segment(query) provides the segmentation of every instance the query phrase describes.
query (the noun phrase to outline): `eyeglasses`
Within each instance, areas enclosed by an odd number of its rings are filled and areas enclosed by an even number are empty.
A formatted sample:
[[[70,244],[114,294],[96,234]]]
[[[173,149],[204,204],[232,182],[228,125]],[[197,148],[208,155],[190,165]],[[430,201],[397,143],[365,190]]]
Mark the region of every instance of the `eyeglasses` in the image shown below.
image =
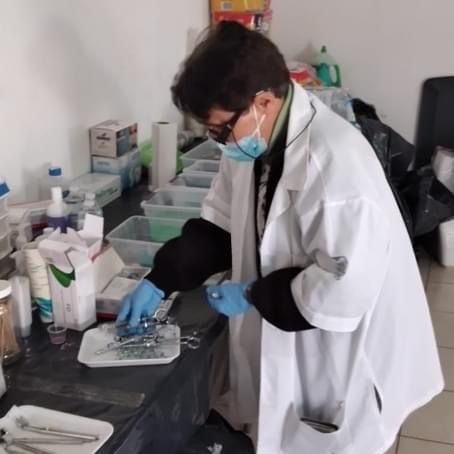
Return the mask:
[[[230,120],[222,125],[208,125],[208,134],[210,138],[217,142],[221,144],[225,144],[229,136],[232,132],[243,112],[243,110],[235,112]],[[222,128],[220,131],[213,129],[214,127],[218,128]]]

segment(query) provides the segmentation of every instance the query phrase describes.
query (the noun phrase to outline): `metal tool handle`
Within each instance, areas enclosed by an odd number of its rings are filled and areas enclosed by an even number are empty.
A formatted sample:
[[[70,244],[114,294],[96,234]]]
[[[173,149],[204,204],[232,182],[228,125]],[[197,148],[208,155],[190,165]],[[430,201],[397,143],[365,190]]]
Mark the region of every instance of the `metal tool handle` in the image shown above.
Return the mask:
[[[95,442],[97,440],[87,440],[73,437],[47,438],[32,438],[25,437],[21,438],[14,438],[14,442],[29,444],[35,444],[58,445],[78,445]]]
[[[168,320],[168,315],[176,299],[179,295],[179,292],[174,292],[165,300],[164,300],[160,303],[153,316],[153,318],[159,322],[164,323]]]
[[[22,442],[13,439],[10,444],[10,446],[14,446],[19,448],[29,453],[36,454],[58,454],[53,451],[51,451],[44,449],[34,447]]]
[[[24,425],[20,426],[22,430],[29,432],[44,434],[49,435],[53,435],[59,437],[65,437],[71,439],[78,439],[90,441],[95,441],[100,440],[98,436],[69,431],[65,431],[54,428],[48,427],[41,427],[29,425]]]

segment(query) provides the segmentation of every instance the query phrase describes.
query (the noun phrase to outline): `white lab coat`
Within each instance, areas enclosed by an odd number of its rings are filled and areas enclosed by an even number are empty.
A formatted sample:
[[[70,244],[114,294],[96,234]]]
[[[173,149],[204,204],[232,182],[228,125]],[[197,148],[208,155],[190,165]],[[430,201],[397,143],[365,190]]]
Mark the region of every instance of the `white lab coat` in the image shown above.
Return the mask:
[[[230,374],[233,408],[236,412],[236,422],[251,423],[259,415],[257,454],[381,454],[391,446],[401,425],[409,414],[429,401],[443,389],[443,380],[427,302],[410,241],[396,203],[374,152],[361,133],[296,84],[289,119],[288,142],[298,135],[311,118],[310,100],[318,110],[311,127],[286,149],[283,173],[272,202],[260,250],[262,272],[264,276],[280,268],[299,266],[305,269],[293,279],[291,286],[293,296],[302,315],[318,329],[293,333],[281,331],[261,318],[255,309],[230,320]],[[202,216],[231,233],[233,268],[232,281],[248,282],[256,278],[253,164],[222,159],[220,171],[204,203]],[[332,257],[344,256],[348,261],[347,272],[340,279],[316,265],[312,258],[318,249]],[[301,421],[302,417],[333,423],[340,428],[334,433],[322,434]]]

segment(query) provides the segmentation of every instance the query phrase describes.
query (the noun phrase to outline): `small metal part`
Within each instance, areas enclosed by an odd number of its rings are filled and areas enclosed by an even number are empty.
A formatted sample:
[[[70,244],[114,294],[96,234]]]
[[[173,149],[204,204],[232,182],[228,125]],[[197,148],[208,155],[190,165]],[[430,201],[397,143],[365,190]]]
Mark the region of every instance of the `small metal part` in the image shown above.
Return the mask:
[[[179,294],[179,292],[173,292],[167,299],[162,301],[156,310],[153,316],[153,319],[162,324],[169,323],[169,313],[175,301]]]
[[[32,425],[23,417],[16,418],[16,423],[18,427],[25,431],[44,434],[49,435],[54,435],[60,437],[85,440],[90,442],[99,440],[99,436],[95,435],[65,430],[47,426],[36,426]]]
[[[127,340],[123,340],[115,342],[109,344],[104,348],[98,350],[93,354],[98,355],[102,355],[107,353],[118,349],[129,344],[135,343],[138,337],[139,336],[135,337],[130,337],[125,339]]]
[[[223,297],[221,293],[217,291],[212,291],[214,292],[211,292],[209,296],[214,299],[217,300],[222,299]]]

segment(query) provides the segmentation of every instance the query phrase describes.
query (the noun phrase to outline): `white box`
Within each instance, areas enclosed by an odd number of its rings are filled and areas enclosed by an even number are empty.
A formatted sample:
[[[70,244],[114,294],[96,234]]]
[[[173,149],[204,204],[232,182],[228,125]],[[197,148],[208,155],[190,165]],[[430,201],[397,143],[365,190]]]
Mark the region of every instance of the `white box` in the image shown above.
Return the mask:
[[[84,330],[96,321],[96,301],[95,267],[96,257],[101,252],[103,233],[103,218],[87,214],[83,231],[77,232],[69,228],[67,234],[63,234],[58,231],[54,232],[49,238],[39,242],[39,252],[48,265],[48,273],[52,299],[54,323],[57,325],[80,331]]]
[[[450,220],[440,224],[438,228],[439,244],[439,257],[438,257],[441,264],[446,267],[454,267],[454,220]]]
[[[117,158],[113,158],[96,156],[92,156],[92,172],[106,174],[119,175],[121,179],[122,191],[136,186],[140,182],[141,174],[140,150],[135,150]]]
[[[90,129],[90,150],[92,155],[103,156],[115,158],[123,155],[137,147],[137,123],[114,120],[108,120],[91,128]]]

